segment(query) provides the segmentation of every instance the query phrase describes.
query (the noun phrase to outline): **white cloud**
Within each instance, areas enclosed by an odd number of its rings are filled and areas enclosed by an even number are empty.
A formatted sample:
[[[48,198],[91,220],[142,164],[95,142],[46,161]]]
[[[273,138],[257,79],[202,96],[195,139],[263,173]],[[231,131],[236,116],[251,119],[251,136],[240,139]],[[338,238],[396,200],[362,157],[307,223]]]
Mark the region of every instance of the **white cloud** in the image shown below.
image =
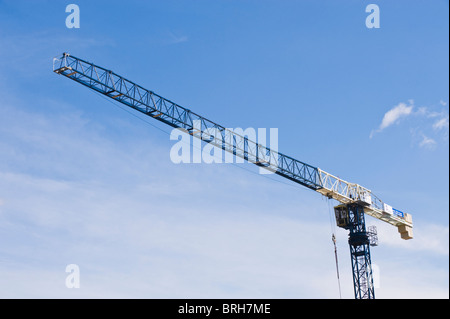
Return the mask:
[[[420,147],[432,148],[438,143],[435,140],[424,135],[422,136],[422,140],[419,144]]]
[[[395,123],[401,118],[411,114],[413,107],[412,105],[408,106],[404,103],[399,103],[399,104],[387,112],[384,116],[379,128],[380,131],[383,130],[388,127]]]
[[[388,224],[379,220],[371,221],[371,223],[376,225],[378,232],[379,241],[380,245],[386,245],[395,248],[399,248],[416,252],[422,252],[431,253],[437,256],[448,257],[449,255],[449,225],[443,225],[419,222],[414,222],[413,233],[414,238],[411,240],[399,240],[400,235],[395,228]]]
[[[294,218],[273,211],[263,203],[249,207],[238,204],[253,185],[240,186],[234,190],[242,195],[241,200],[216,202],[224,197],[219,185],[205,190],[190,199],[186,184],[176,185],[176,180],[183,180],[183,176],[167,175],[166,183],[174,185],[173,194],[147,193],[134,186],[123,193],[119,184],[90,183],[67,181],[53,181],[21,174],[1,174],[0,190],[9,198],[8,208],[0,219],[2,225],[7,227],[0,237],[5,244],[0,250],[1,256],[9,256],[0,267],[0,272],[8,276],[0,276],[0,287],[12,287],[0,290],[0,297],[69,297],[106,298],[125,297],[172,298],[243,297],[251,298],[302,297],[332,298],[338,296],[337,289],[330,289],[327,283],[334,279],[335,271],[330,246],[326,216],[316,218],[317,222],[309,222],[298,216]],[[64,289],[65,265],[75,262],[81,269],[81,290]],[[310,212],[307,208],[281,206],[280,211]],[[273,192],[272,183],[267,183],[258,191]],[[211,178],[207,175],[195,174],[204,182]],[[204,200],[205,206],[195,205],[195,198]],[[345,286],[351,299],[351,280]],[[187,170],[202,171],[201,166],[191,167]],[[312,237],[316,237],[313,244],[305,245]],[[150,185],[158,183],[150,181]]]
[[[174,32],[169,32],[170,39],[169,43],[172,44],[176,44],[186,42],[188,41],[188,37],[186,36],[179,36],[173,33]]]
[[[433,124],[433,128],[439,130],[444,129],[448,129],[449,127],[449,116],[447,115],[446,117],[442,118]]]
[[[415,113],[416,115],[423,116],[427,115],[428,111],[428,108],[423,106],[424,107],[419,107],[417,111]]]
[[[69,107],[60,113],[45,114],[40,111],[26,112],[3,106],[4,116],[0,121],[0,152],[3,156],[0,165],[0,193],[5,202],[0,215],[0,256],[0,297],[39,298],[338,298],[335,263],[326,205],[303,188],[291,188],[242,171],[227,165],[171,165],[168,155],[170,147],[161,148],[148,133],[141,144],[142,132],[123,123],[117,128],[120,139],[111,136],[101,128],[109,120],[102,117],[95,126],[82,115],[71,112]],[[354,298],[346,231],[339,229],[337,235],[343,298]],[[434,290],[436,298],[447,298],[445,283],[430,284],[425,281],[421,291],[405,279],[406,284],[401,286],[403,297],[426,297],[425,288]],[[79,264],[81,273],[81,289],[65,289],[65,266],[70,263]],[[408,272],[417,278],[423,278],[424,269],[414,265]],[[380,296],[398,293],[399,288],[393,284],[381,291]],[[398,269],[412,259],[392,260],[392,269]],[[430,245],[437,250],[440,243],[427,241],[422,245],[424,249]],[[404,273],[400,272],[390,283],[404,279]],[[399,243],[398,233],[391,227],[391,231]],[[446,267],[437,264],[432,270],[441,270]]]
[[[317,214],[308,201],[321,201],[309,193],[304,195],[295,188],[269,181],[255,174],[246,174],[230,165],[174,165],[169,161],[169,147],[161,148],[150,137],[141,144],[142,133],[128,135],[126,124],[120,125],[121,139],[110,137],[100,127],[105,123],[103,118],[94,126],[81,115],[77,116],[68,110],[47,115],[41,111],[24,112],[17,108],[2,107],[5,117],[0,119],[0,152],[3,156],[0,165],[0,196],[6,202],[0,215],[0,257],[0,297],[35,298],[100,298],[134,297],[169,298],[247,297],[252,298],[329,298],[338,297],[338,290],[329,288],[328,283],[336,277],[328,232],[327,216]],[[72,263],[80,265],[82,287],[78,290],[65,289],[65,266]],[[352,283],[350,278],[345,285],[348,298],[352,298]],[[313,244],[305,244],[316,236]],[[286,213],[295,211],[295,218]],[[278,204],[269,198],[278,198]]]
[[[409,104],[404,103],[400,103],[385,113],[378,129],[372,130],[370,134],[370,139],[377,133],[381,132],[387,128],[400,122],[401,119],[408,117],[411,119],[408,121],[409,131],[411,132],[413,143],[422,148],[431,150],[436,148],[441,140],[448,140],[449,122],[448,110],[444,107],[448,104],[441,100],[439,104],[430,106],[426,106],[414,107],[414,100],[409,100]]]
[[[413,108],[414,108],[412,99],[411,101],[410,99],[410,105],[408,105],[404,103],[400,103],[391,109],[387,112],[386,112],[378,129],[372,132],[370,136],[372,139],[373,135],[377,132],[381,132],[388,127],[398,122],[401,118],[409,116],[412,112]]]

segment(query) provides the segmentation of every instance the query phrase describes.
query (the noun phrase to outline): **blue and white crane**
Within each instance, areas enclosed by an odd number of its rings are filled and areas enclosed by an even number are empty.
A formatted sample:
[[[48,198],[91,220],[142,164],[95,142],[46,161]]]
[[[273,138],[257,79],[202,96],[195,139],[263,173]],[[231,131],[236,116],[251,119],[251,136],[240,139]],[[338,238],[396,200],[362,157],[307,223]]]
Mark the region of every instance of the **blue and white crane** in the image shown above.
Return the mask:
[[[348,182],[321,169],[302,162],[271,149],[205,118],[151,91],[140,86],[109,70],[63,52],[62,56],[53,60],[53,71],[146,115],[171,126],[180,129],[194,137],[222,149],[283,177],[316,191],[330,199],[334,199],[342,203],[334,208],[337,226],[349,230],[349,242],[352,266],[355,299],[375,299],[370,253],[371,240],[373,232],[365,226],[365,214],[369,215],[397,227],[402,239],[408,240],[413,238],[412,228],[413,224],[411,215],[403,212],[385,203],[366,188],[360,185]]]

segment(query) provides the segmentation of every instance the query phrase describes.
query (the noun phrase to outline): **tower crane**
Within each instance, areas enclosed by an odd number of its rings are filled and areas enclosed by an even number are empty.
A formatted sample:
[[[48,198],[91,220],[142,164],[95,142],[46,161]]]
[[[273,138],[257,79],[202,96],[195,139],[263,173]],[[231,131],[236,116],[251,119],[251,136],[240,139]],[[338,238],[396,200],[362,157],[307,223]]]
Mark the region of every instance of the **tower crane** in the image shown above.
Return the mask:
[[[151,91],[140,86],[109,70],[63,52],[62,56],[53,60],[53,72],[75,81],[107,97],[168,125],[183,131],[198,139],[211,144],[260,167],[319,193],[328,198],[337,200],[340,204],[334,207],[336,225],[349,231],[348,240],[352,265],[354,293],[356,299],[375,299],[370,252],[370,246],[374,244],[375,232],[371,229],[366,227],[365,218],[366,214],[397,227],[402,239],[408,240],[413,238],[412,228],[413,224],[411,215],[394,208],[381,200],[368,189],[355,183],[350,183],[323,170],[285,155],[253,141],[199,115]]]

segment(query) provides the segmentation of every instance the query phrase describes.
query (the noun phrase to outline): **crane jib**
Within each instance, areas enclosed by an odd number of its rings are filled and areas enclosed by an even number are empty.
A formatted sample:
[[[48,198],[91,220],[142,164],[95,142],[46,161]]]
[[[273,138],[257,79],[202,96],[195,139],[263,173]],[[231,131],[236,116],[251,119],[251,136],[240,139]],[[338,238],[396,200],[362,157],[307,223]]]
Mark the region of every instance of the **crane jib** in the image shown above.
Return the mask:
[[[248,139],[246,136],[242,136],[185,108],[106,69],[68,54],[64,53],[62,57],[53,59],[53,69],[55,73],[62,75],[106,96],[170,126],[183,130],[193,136],[244,159],[274,173],[318,192],[327,197],[332,198],[344,204],[359,203],[364,206],[365,213],[398,227],[403,239],[412,239],[412,222],[411,215],[399,211],[386,204],[379,199],[369,190],[357,184],[350,183],[320,169],[292,158]],[[206,133],[213,129],[221,136],[214,136]]]

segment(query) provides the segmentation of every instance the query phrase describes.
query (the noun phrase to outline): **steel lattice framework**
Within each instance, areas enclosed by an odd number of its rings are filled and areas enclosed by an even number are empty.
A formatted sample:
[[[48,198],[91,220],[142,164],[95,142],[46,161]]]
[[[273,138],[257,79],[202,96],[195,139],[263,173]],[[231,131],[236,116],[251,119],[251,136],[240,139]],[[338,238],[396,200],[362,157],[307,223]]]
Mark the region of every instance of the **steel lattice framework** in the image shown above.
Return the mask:
[[[232,131],[189,110],[108,70],[65,53],[63,58],[54,60],[54,71],[59,74],[64,75],[94,90],[173,127],[181,129],[193,136],[201,139],[206,142],[211,143],[248,161],[264,167],[280,175],[314,190],[321,189],[320,176],[318,168],[312,166],[272,150]],[[212,134],[219,131],[220,136]]]
[[[369,243],[360,241],[366,234],[364,218],[364,213],[396,226],[404,239],[412,239],[412,220],[411,216],[393,208],[383,202],[368,189],[360,185],[343,180],[318,168],[302,162],[278,152],[249,139],[248,136],[239,134],[199,115],[153,92],[138,85],[111,71],[66,53],[62,57],[53,59],[53,71],[157,120],[187,133],[274,173],[316,191],[329,198],[333,198],[343,204],[335,207],[336,219],[341,218],[347,222],[337,225],[350,230],[349,241],[352,259],[355,293],[356,298],[374,298],[370,256]]]
[[[364,211],[362,206],[357,204],[348,204],[346,205],[340,205],[335,208],[339,216],[345,216],[346,220],[341,224],[343,228],[349,230],[349,242],[352,265],[354,289],[354,294],[357,299],[375,299],[372,268],[371,264],[370,247],[371,243],[370,238],[370,233],[366,231]],[[371,245],[377,245],[375,243]]]

